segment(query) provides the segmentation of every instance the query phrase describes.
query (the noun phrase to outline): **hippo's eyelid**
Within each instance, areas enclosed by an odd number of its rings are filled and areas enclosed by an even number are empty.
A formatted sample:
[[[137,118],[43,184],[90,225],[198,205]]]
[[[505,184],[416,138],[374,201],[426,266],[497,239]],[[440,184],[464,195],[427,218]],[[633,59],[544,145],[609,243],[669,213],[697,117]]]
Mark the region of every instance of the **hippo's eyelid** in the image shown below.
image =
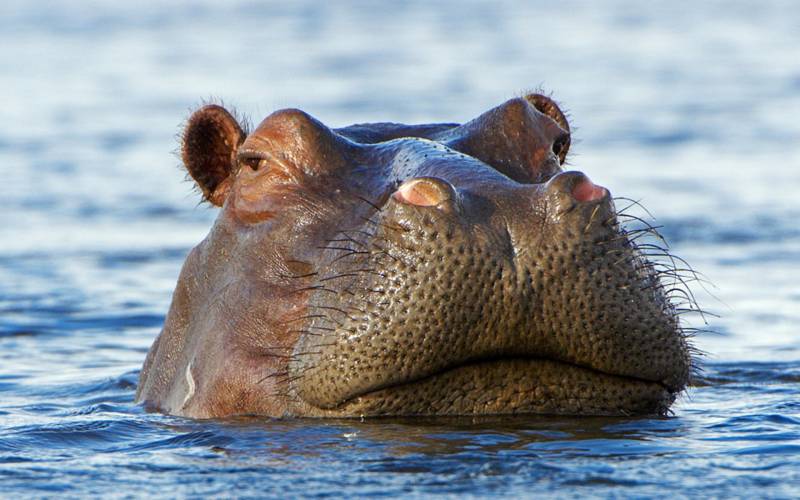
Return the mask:
[[[257,171],[262,168],[267,166],[267,165],[272,158],[271,155],[255,150],[244,150],[238,152],[237,157],[239,164],[250,167],[253,171]]]
[[[273,156],[268,153],[254,149],[240,149],[237,154],[237,159],[240,161],[244,161],[249,160],[254,158],[270,160]]]

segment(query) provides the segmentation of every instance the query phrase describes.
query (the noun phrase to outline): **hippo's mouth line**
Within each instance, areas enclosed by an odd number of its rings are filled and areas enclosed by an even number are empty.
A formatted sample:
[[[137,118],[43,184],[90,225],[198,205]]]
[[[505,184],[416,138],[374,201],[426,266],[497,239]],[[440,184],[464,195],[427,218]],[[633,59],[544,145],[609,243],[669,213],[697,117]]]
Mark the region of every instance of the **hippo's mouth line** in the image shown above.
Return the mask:
[[[465,384],[470,387],[483,384],[483,390],[488,395],[511,392],[518,395],[521,401],[538,398],[543,399],[561,397],[553,387],[554,383],[560,386],[562,376],[564,381],[576,379],[581,381],[586,394],[595,395],[612,387],[623,391],[645,393],[655,402],[649,413],[663,413],[682,389],[671,388],[665,383],[632,376],[607,373],[596,369],[568,362],[539,357],[509,356],[474,359],[463,363],[452,365],[432,373],[372,388],[348,397],[335,406],[338,411],[397,397],[403,398],[407,394],[424,401],[426,388],[446,386],[457,392],[460,385]],[[521,366],[530,368],[525,376],[509,379],[493,379],[493,374],[518,372]],[[608,414],[628,414],[623,403],[617,408],[600,413]],[[571,394],[571,399],[581,399],[580,394]],[[545,391],[539,391],[543,386]]]

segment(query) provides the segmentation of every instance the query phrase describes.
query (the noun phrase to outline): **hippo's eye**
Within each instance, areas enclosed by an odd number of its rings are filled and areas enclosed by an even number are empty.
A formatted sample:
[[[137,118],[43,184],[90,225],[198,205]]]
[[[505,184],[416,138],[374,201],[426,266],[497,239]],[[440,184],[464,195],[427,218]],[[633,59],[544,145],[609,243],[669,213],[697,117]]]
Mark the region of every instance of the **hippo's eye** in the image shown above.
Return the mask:
[[[267,159],[258,157],[244,157],[240,159],[240,165],[248,167],[254,171],[257,171],[267,165],[268,161]]]
[[[560,158],[560,159],[563,164],[565,150],[568,146],[570,141],[570,133],[564,133],[557,137],[554,141],[552,147],[553,153]]]

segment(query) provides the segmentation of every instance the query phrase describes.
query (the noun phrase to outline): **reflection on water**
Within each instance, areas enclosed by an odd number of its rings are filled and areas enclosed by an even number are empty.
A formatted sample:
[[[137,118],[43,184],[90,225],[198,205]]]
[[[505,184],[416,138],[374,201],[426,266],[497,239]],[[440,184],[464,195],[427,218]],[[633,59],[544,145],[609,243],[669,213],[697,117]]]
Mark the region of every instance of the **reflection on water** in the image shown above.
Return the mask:
[[[0,85],[6,97],[0,129],[0,167],[3,189],[0,227],[0,496],[213,495],[454,495],[659,496],[670,490],[692,496],[800,496],[800,232],[796,222],[800,216],[800,77],[798,3],[787,1],[655,5],[620,0],[598,3],[443,2],[435,6],[416,0],[379,6],[354,0],[332,4],[227,2],[106,4],[101,2],[34,3],[11,0],[0,5]],[[520,91],[542,84],[570,110],[578,141],[569,162],[618,195],[640,199],[658,218],[671,247],[713,282],[708,293],[696,286],[702,304],[721,318],[690,318],[692,326],[714,330],[694,339],[705,355],[703,373],[667,418],[571,418],[533,417],[468,419],[268,420],[191,421],[144,412],[132,403],[140,365],[163,320],[183,257],[206,234],[216,212],[200,207],[173,154],[179,121],[204,97],[221,96],[257,120],[279,107],[299,106],[334,127],[368,120],[465,121]]]

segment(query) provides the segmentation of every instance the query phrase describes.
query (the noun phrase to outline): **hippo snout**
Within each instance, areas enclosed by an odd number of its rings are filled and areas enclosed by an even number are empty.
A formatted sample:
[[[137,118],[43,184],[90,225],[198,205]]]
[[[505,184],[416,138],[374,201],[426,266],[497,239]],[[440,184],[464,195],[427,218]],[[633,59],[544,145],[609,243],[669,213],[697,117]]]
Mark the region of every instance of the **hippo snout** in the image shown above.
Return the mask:
[[[536,372],[546,366],[566,376],[584,376],[587,372],[623,385],[649,385],[655,395],[647,404],[665,406],[686,380],[688,365],[683,338],[675,335],[674,318],[650,292],[640,293],[630,284],[649,279],[645,274],[635,277],[637,270],[616,264],[629,250],[621,242],[609,193],[579,172],[564,172],[543,185],[498,187],[491,193],[493,213],[483,213],[486,193],[465,188],[457,190],[444,180],[414,179],[399,187],[388,206],[378,207],[372,240],[381,242],[377,249],[345,260],[333,249],[327,267],[330,275],[348,277],[343,289],[358,291],[353,298],[320,292],[311,306],[327,310],[344,305],[353,312],[342,318],[318,317],[310,321],[310,328],[320,334],[303,338],[296,348],[292,371],[303,374],[296,384],[298,397],[324,410],[369,406],[376,394],[451,380],[441,392],[457,391],[464,377],[479,377],[483,382],[521,363]],[[508,387],[498,380],[496,390],[504,394]],[[626,305],[635,303],[644,310],[628,310]],[[459,211],[447,209],[458,198]],[[359,269],[376,269],[377,273],[360,273]],[[483,216],[485,225],[474,225]],[[531,203],[529,211],[519,209]]]

